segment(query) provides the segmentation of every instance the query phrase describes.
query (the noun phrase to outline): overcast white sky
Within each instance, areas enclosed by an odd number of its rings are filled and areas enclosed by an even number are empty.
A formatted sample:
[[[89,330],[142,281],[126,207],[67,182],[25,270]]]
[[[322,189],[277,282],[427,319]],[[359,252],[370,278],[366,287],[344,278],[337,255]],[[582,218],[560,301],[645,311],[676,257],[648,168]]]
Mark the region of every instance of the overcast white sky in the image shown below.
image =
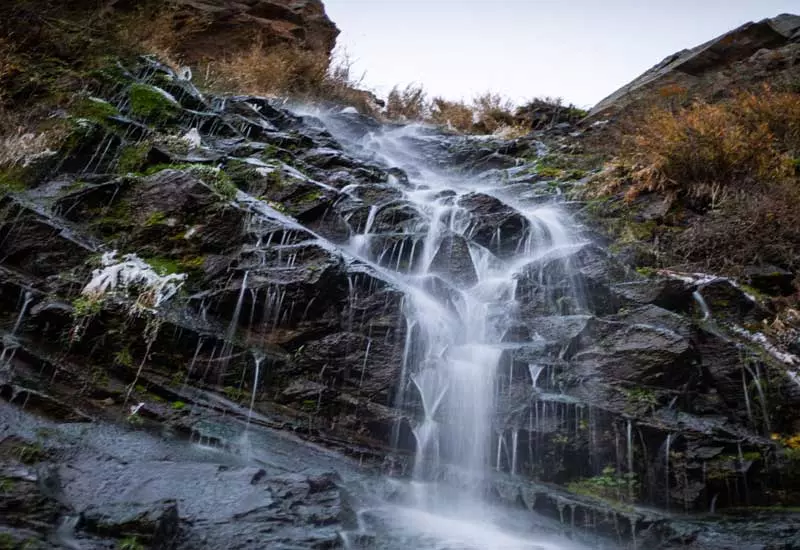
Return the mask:
[[[431,93],[453,99],[470,99],[478,93],[489,90],[501,93],[517,101],[543,96],[561,97],[580,106],[590,106],[674,52],[697,45],[746,22],[785,13],[800,13],[800,0],[339,0],[323,0],[328,14],[342,31],[338,41],[354,60],[357,74],[367,73],[363,84],[384,96],[394,84],[421,83]]]

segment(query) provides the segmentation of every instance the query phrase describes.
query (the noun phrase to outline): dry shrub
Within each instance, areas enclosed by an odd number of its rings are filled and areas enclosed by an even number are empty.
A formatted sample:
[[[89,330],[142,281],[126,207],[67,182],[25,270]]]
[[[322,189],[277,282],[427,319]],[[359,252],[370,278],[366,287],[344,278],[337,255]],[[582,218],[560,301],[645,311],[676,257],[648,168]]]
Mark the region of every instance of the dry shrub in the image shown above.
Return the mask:
[[[427,116],[429,109],[426,98],[426,94],[422,86],[412,83],[401,89],[396,86],[391,90],[387,98],[385,112],[386,116],[391,119],[398,120],[422,120]]]
[[[133,51],[142,51],[155,56],[162,62],[176,70],[181,64],[181,45],[192,36],[202,32],[210,24],[209,20],[196,15],[189,17],[182,13],[177,5],[167,1],[157,6],[147,3],[129,13],[118,15],[115,20],[115,35],[120,44]],[[101,10],[99,16],[107,15],[107,10]]]
[[[505,127],[513,127],[517,122],[513,114],[514,110],[514,106],[511,101],[496,93],[486,92],[474,98],[473,103],[473,107],[475,114],[477,128],[487,133],[494,133]]]
[[[352,63],[346,55],[330,57],[321,52],[285,46],[267,47],[255,42],[248,51],[208,65],[205,71],[205,86],[221,92],[237,92],[268,96],[287,96],[308,101],[328,101],[357,107],[363,112],[372,112],[373,94],[358,88],[362,79],[352,77]]]
[[[43,132],[37,133],[26,131],[25,127],[16,127],[11,131],[0,137],[0,168],[18,165],[23,165],[40,155],[48,151],[50,147],[56,140],[54,135],[49,132]]]
[[[644,191],[657,192],[676,197],[688,197],[716,205],[733,193],[784,180],[792,175],[794,170],[790,153],[796,152],[800,143],[800,94],[776,93],[766,87],[761,94],[742,92],[725,102],[714,104],[699,102],[674,113],[664,109],[654,109],[647,113],[628,142],[623,159],[634,168],[627,198],[632,198]]]
[[[738,276],[743,266],[765,264],[776,265],[791,270],[800,269],[800,187],[797,182],[788,181],[775,184],[768,192],[737,196],[729,199],[720,208],[694,220],[686,231],[676,234],[674,242],[667,243],[671,262]]]
[[[235,55],[214,64],[210,67],[214,87],[246,93],[270,95],[275,95],[293,92],[305,94],[322,86],[327,74],[329,60],[326,55],[311,51],[295,49],[283,46],[279,46],[268,48],[260,43],[254,43],[248,52]]]
[[[470,132],[475,122],[473,109],[462,101],[450,101],[440,97],[435,97],[431,100],[429,121],[433,123],[454,130],[465,132]]]

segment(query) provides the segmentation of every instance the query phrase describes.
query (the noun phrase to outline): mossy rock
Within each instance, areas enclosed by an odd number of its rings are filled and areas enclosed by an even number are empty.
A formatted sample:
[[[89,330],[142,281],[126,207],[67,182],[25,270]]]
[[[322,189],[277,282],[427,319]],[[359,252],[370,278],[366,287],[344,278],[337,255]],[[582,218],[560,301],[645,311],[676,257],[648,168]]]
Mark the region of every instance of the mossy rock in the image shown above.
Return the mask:
[[[131,114],[136,118],[156,124],[164,124],[175,120],[178,116],[181,110],[180,106],[177,102],[171,95],[157,87],[145,84],[136,83],[131,86],[129,93]]]
[[[86,97],[77,101],[70,110],[73,115],[79,118],[88,120],[100,124],[104,124],[108,118],[119,115],[118,109],[110,103],[102,99],[91,97]]]

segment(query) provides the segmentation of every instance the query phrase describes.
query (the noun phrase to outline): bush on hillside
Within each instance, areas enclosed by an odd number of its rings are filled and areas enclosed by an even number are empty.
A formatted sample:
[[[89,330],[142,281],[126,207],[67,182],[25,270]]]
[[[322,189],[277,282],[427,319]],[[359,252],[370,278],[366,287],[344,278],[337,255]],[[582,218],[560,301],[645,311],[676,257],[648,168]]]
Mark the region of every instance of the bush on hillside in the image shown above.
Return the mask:
[[[385,111],[385,115],[392,120],[421,121],[427,117],[429,110],[426,94],[423,87],[417,84],[412,83],[401,89],[397,86],[393,87],[387,98]]]
[[[687,197],[714,207],[730,196],[743,192],[748,193],[782,182],[794,176],[794,160],[800,150],[800,95],[763,88],[762,93],[740,92],[730,100],[715,104],[698,102],[674,112],[666,109],[654,109],[645,114],[634,133],[627,141],[622,159],[633,168],[631,173],[632,183],[628,191],[629,200],[644,191],[663,193],[672,197]]]
[[[621,140],[622,151],[593,186],[596,195],[610,195],[623,190],[627,206],[619,215],[634,220],[641,206],[664,200],[668,206],[647,231],[662,265],[701,269],[737,276],[749,265],[768,264],[795,271],[800,267],[800,94],[763,87],[759,90],[736,92],[726,99],[713,104],[701,101],[682,107],[663,105],[649,109],[627,128]]]

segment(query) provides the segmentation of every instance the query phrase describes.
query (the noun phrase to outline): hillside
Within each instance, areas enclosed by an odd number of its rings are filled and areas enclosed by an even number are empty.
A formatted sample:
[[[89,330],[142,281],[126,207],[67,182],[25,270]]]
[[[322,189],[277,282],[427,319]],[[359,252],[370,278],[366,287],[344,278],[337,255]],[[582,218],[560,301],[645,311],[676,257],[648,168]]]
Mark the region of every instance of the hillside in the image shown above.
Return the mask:
[[[800,315],[798,311],[800,104],[794,78],[800,68],[798,17],[786,15],[744,27],[670,58],[597,106],[584,121],[543,104],[526,113],[536,129],[516,139],[470,135],[373,114],[378,104],[330,63],[337,30],[318,1],[288,0],[75,3],[30,0],[0,7],[0,81],[3,90],[0,162],[0,548],[216,549],[227,548],[616,549],[800,549]],[[251,92],[277,76],[292,77],[266,97]]]

